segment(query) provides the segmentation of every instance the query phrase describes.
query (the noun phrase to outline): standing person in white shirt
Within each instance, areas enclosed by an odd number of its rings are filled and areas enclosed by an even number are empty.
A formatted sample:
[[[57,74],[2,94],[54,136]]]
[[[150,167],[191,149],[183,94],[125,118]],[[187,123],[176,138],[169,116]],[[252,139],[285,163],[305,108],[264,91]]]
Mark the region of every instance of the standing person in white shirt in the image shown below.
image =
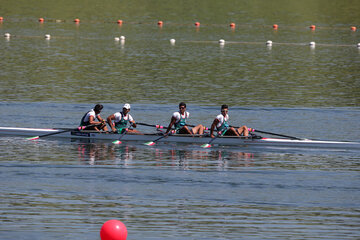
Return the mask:
[[[102,111],[103,107],[104,106],[100,104],[96,104],[94,108],[89,111],[82,117],[81,121],[80,126],[84,126],[87,128],[84,129],[87,130],[94,130],[99,131],[101,130],[108,131],[105,120],[101,118],[100,113]],[[94,121],[97,119],[99,121]],[[91,127],[89,125],[93,125]],[[87,127],[86,126],[88,126],[90,127]]]
[[[186,111],[186,104],[182,101],[179,105],[179,110],[178,112],[174,112],[172,116],[166,132],[165,134],[168,134],[173,126],[175,127],[175,130],[177,134],[198,134],[202,135],[204,131],[204,127],[200,124],[196,126],[191,129],[186,125],[186,121],[189,117],[189,112]]]
[[[218,115],[214,120],[211,126],[210,136],[213,138],[215,137],[213,133],[214,133],[214,131],[215,127],[219,135],[224,136],[239,136],[243,135],[244,136],[248,136],[249,134],[248,128],[245,125],[237,129],[236,129],[228,124],[229,117],[228,112],[228,105],[222,105],[221,108],[221,114]]]
[[[136,124],[132,116],[129,114],[130,110],[130,104],[126,103],[123,107],[123,108],[122,112],[117,112],[109,116],[108,115],[107,121],[109,125],[114,133],[120,133],[120,134],[127,130],[128,130],[129,133],[140,133],[139,131],[132,129],[127,129],[127,128],[128,124],[134,128],[136,128]]]

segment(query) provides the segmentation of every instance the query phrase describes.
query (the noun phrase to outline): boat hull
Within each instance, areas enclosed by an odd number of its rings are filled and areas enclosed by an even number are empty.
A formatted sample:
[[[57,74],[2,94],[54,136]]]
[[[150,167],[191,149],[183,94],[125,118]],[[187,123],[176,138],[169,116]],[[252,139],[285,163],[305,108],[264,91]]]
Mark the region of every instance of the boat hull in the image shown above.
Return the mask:
[[[212,144],[224,145],[241,146],[264,147],[280,147],[303,148],[317,148],[340,149],[356,149],[360,150],[360,142],[354,142],[331,141],[315,140],[307,140],[309,139],[298,140],[278,138],[244,138],[224,136],[225,137],[219,137],[212,142]],[[83,139],[100,140],[107,140],[111,141],[118,140],[121,134],[105,133],[100,133],[93,131],[75,131],[77,130],[63,132],[65,129],[53,129],[31,128],[0,127],[0,135],[23,136],[31,137],[60,132],[60,133],[48,136],[46,138],[56,137],[57,138]],[[195,136],[195,137],[188,135],[172,135],[161,139],[157,142],[171,142],[186,143],[203,144],[207,143],[212,139],[208,136]],[[122,137],[121,141],[140,141],[144,142],[153,141],[161,136],[157,134],[132,134],[128,133]]]

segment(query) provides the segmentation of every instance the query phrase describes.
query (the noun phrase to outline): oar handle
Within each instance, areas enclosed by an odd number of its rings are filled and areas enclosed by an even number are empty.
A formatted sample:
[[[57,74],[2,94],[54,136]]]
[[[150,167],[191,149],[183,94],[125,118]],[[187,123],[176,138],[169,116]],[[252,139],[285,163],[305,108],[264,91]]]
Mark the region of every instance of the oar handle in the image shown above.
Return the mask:
[[[161,129],[165,129],[167,127],[159,125],[149,124],[145,123],[137,122],[138,125],[149,126],[149,127],[153,127]]]

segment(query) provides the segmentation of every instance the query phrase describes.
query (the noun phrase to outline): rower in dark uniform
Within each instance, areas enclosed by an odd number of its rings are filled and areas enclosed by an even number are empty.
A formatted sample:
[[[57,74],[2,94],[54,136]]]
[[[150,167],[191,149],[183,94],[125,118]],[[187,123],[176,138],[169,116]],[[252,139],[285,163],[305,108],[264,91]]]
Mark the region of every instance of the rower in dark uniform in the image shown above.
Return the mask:
[[[108,131],[105,120],[101,118],[100,113],[103,108],[103,105],[99,104],[97,104],[94,108],[89,111],[82,117],[81,121],[80,126],[85,126],[85,130],[94,130],[98,131],[102,130],[104,131]],[[98,121],[95,120],[97,119]]]

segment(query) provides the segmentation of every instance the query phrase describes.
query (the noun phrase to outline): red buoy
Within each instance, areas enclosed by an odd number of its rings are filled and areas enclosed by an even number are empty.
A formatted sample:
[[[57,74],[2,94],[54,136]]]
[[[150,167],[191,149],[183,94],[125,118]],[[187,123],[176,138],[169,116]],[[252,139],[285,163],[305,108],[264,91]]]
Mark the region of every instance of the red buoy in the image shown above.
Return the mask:
[[[120,221],[113,219],[114,220],[109,220],[103,224],[101,228],[100,233],[101,240],[126,240],[127,236],[127,230],[125,225]]]
[[[353,25],[350,29],[352,30],[350,31],[356,31],[357,28],[354,26]]]
[[[276,24],[274,24],[273,27],[273,29],[278,29],[278,25]]]
[[[195,22],[195,26],[198,27],[200,26],[200,22]]]
[[[230,27],[233,28],[237,27],[236,26],[236,24],[234,23],[230,23]]]
[[[3,21],[3,17],[0,17],[0,21]]]
[[[315,25],[311,25],[309,28],[313,30],[317,29],[316,28],[316,26]]]
[[[156,23],[160,26],[161,26],[163,25],[163,21],[158,21],[158,23]]]
[[[44,23],[44,18],[39,18],[38,21],[42,23],[43,21]]]
[[[80,19],[76,18],[78,19],[74,19],[75,24],[76,23],[80,23]]]
[[[122,25],[123,21],[121,20],[119,20],[116,22],[120,25]]]

